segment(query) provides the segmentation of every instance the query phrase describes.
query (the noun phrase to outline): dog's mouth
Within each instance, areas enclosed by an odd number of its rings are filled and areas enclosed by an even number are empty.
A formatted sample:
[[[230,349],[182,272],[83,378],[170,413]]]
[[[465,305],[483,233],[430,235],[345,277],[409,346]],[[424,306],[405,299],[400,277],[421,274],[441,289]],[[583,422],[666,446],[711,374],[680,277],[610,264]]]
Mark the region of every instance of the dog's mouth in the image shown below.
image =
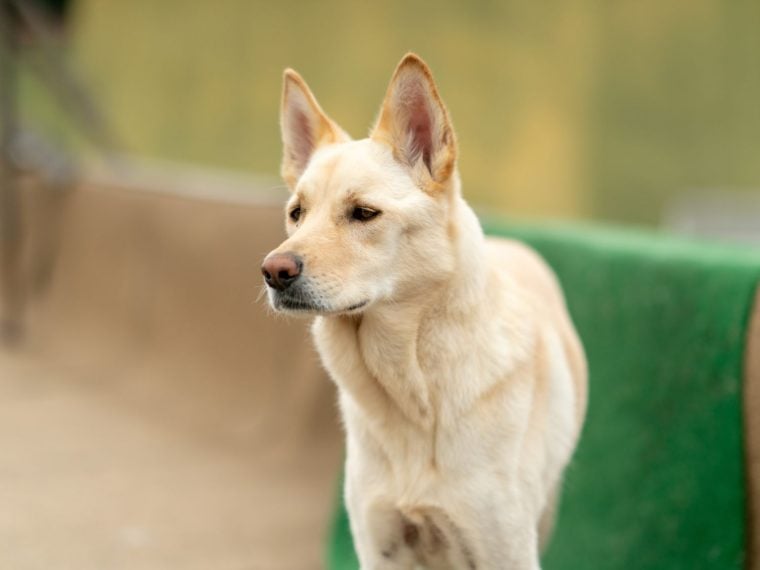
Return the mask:
[[[352,312],[357,311],[365,307],[369,304],[369,300],[365,300],[363,301],[349,306],[349,307],[345,308],[340,311],[342,313],[348,313]]]
[[[330,315],[352,313],[365,307],[369,304],[369,300],[365,300],[345,307],[336,309],[331,307],[291,297],[287,295],[280,294],[274,300],[274,309],[290,312]]]

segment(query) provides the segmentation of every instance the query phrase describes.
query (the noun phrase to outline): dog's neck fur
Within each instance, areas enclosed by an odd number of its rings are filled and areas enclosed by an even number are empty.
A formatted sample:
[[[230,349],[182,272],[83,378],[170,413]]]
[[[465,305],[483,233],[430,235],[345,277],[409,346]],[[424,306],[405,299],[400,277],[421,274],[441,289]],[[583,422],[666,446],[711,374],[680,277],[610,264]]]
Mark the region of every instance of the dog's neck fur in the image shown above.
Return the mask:
[[[487,276],[483,235],[475,215],[457,193],[451,200],[450,226],[461,231],[450,231],[451,248],[458,270],[437,284],[408,298],[378,303],[357,317],[320,317],[324,322],[316,326],[328,326],[334,330],[341,329],[343,346],[325,347],[329,350],[351,353],[352,369],[347,371],[351,378],[343,388],[348,390],[366,414],[380,414],[380,420],[391,420],[400,413],[406,419],[422,429],[430,429],[434,425],[439,389],[425,376],[419,357],[419,348],[422,343],[435,341],[424,337],[432,331],[441,334],[454,318],[460,324],[469,319],[476,321],[473,310],[484,293]],[[372,398],[372,405],[362,405],[365,397]],[[378,409],[378,397],[386,403]]]

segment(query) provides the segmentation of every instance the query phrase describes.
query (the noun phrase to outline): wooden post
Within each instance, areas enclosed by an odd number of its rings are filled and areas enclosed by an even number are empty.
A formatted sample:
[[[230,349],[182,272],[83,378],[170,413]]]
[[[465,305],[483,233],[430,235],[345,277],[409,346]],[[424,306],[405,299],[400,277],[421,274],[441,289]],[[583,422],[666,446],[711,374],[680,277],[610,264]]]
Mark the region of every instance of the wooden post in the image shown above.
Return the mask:
[[[15,13],[11,0],[0,0],[0,261],[0,341],[11,342],[18,340],[22,333],[23,292],[20,272],[21,260],[21,228],[19,194],[16,169],[12,156],[12,147],[17,135],[17,81],[16,56],[18,48],[18,38],[15,26]]]

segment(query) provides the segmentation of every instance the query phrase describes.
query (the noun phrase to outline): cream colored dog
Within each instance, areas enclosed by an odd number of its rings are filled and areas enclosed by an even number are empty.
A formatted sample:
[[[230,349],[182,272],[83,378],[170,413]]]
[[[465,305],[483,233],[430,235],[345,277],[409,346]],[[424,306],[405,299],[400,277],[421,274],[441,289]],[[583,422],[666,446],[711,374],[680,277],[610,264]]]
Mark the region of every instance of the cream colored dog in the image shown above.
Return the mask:
[[[454,132],[427,65],[412,53],[398,64],[370,138],[354,141],[325,114],[301,77],[292,70],[285,71],[281,118],[284,152],[282,175],[292,190],[286,214],[288,239],[266,257],[262,267],[272,307],[284,313],[314,315],[313,334],[323,362],[337,385],[347,437],[345,498],[361,569],[540,569],[539,551],[551,528],[563,473],[579,438],[586,407],[586,363],[554,275],[535,253],[515,241],[485,238],[474,214],[461,197]]]

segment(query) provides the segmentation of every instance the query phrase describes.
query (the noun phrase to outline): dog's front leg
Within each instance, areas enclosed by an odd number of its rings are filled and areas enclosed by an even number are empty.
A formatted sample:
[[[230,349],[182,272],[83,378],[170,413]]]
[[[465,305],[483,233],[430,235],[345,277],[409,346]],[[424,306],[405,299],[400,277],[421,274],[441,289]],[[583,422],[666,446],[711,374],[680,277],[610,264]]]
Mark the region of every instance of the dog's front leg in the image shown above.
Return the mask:
[[[416,531],[404,518],[402,514],[389,503],[375,503],[371,505],[363,505],[356,501],[349,501],[348,507],[354,544],[360,563],[361,570],[416,570],[418,564],[414,546],[418,538]]]
[[[492,497],[488,505],[482,505],[480,509],[456,515],[457,535],[470,546],[471,555],[468,570],[540,570],[539,545],[536,520],[526,505],[514,497],[510,500],[499,500]]]
[[[493,519],[493,510],[473,516],[472,520],[462,516],[456,520],[443,508],[432,506],[420,506],[400,509],[387,502],[375,502],[369,506],[358,506],[350,510],[354,540],[362,570],[540,570],[538,544],[535,524],[519,516],[505,505],[500,513],[512,512],[511,516],[502,518],[493,526],[482,524]]]

